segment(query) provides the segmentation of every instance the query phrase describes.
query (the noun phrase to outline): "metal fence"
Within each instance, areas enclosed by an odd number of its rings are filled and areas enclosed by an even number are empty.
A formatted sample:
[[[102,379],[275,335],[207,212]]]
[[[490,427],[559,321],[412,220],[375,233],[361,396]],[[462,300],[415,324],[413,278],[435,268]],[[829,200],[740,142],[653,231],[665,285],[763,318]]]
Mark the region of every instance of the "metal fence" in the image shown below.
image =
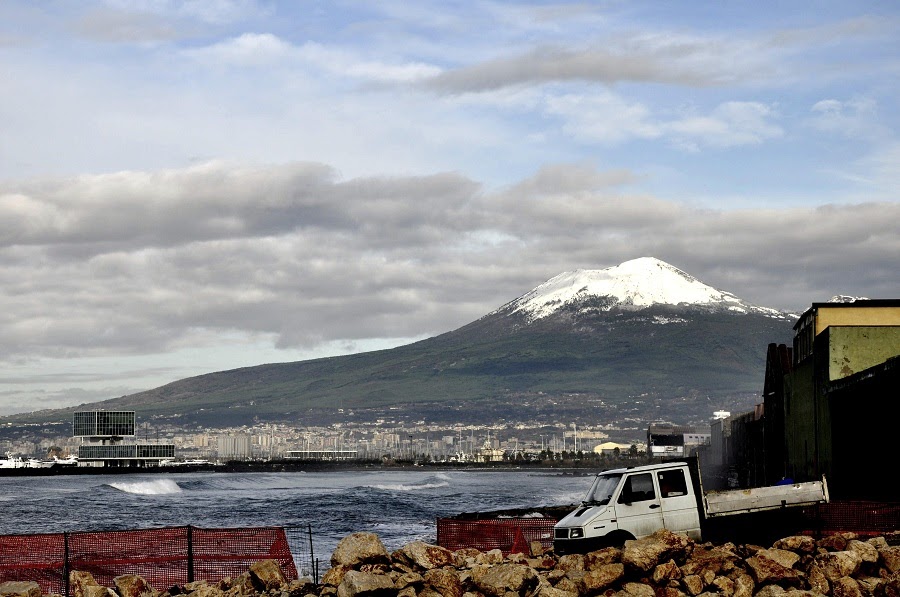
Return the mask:
[[[272,559],[278,562],[286,578],[292,580],[304,575],[317,582],[317,568],[312,549],[311,529],[272,527],[206,529],[192,526],[150,529],[72,532],[49,534],[0,535],[0,583],[7,581],[35,581],[40,585],[42,592],[69,595],[69,572],[75,570],[89,572],[101,586],[114,586],[114,577],[125,574],[139,574],[153,587],[160,590],[198,580],[217,581],[242,574],[256,561]]]

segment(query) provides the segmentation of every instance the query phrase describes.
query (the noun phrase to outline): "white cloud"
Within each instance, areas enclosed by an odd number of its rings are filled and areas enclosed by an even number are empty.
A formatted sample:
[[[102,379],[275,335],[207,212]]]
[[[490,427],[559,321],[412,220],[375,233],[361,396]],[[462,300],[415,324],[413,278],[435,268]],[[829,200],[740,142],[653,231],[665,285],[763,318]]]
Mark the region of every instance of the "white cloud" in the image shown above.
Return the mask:
[[[757,102],[743,102],[734,101],[720,104],[708,116],[695,116],[665,123],[662,127],[674,136],[677,141],[691,146],[702,145],[713,147],[730,147],[746,145],[757,145],[769,139],[780,138],[783,134],[781,127],[771,122],[778,115],[770,106]]]
[[[281,71],[301,67],[314,68],[338,78],[346,78],[374,82],[410,82],[434,76],[441,71],[437,67],[419,62],[403,62],[392,64],[362,58],[354,53],[346,50],[331,48],[319,43],[309,42],[296,46],[272,34],[266,33],[245,33],[239,36],[205,47],[185,50],[183,54],[197,61],[211,66],[260,67],[273,67]]]
[[[733,101],[719,104],[708,115],[692,115],[670,120],[654,115],[648,107],[640,103],[630,102],[608,91],[589,96],[568,95],[546,99],[546,110],[550,114],[564,118],[563,130],[582,141],[611,145],[635,139],[648,139],[667,138],[679,146],[695,150],[702,146],[721,148],[758,144],[783,135],[781,127],[772,122],[777,116],[775,110],[763,103]]]
[[[546,109],[549,114],[564,118],[563,130],[574,137],[586,141],[604,144],[613,144],[636,138],[652,139],[661,136],[662,132],[659,126],[652,121],[650,109],[638,103],[629,103],[617,95],[607,92],[602,92],[591,96],[571,95],[547,98]]]
[[[877,122],[877,103],[874,99],[865,97],[858,97],[845,101],[834,99],[826,99],[816,102],[809,110],[813,113],[808,123],[818,130],[823,132],[851,137],[868,137],[872,138],[883,136],[886,132]]]
[[[238,37],[226,40],[204,48],[186,50],[185,54],[201,61],[218,65],[223,64],[239,66],[257,66],[276,63],[290,56],[293,51],[292,45],[271,34],[244,33]]]

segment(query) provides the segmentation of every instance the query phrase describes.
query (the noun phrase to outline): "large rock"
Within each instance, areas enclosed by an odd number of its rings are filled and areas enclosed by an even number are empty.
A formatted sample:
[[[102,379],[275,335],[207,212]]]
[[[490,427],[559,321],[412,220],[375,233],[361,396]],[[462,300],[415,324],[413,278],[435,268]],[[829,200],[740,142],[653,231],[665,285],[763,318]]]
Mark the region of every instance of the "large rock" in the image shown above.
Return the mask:
[[[73,570],[69,572],[69,585],[71,597],[85,597],[85,589],[88,587],[98,587],[100,586],[96,581],[91,573],[86,571]]]
[[[696,575],[701,573],[706,570],[711,570],[713,573],[718,574],[733,569],[735,563],[739,558],[734,551],[734,546],[730,544],[722,546],[696,546],[692,551],[690,555],[690,559],[681,566],[681,571],[683,575]]]
[[[782,563],[766,550],[762,550],[756,555],[746,559],[745,563],[751,576],[757,584],[776,584],[783,588],[788,587],[796,588],[802,585],[803,578],[802,573]]]
[[[857,551],[836,551],[816,555],[815,562],[820,566],[827,579],[833,583],[843,577],[855,575],[859,570],[862,563],[862,558]]]
[[[873,564],[878,562],[879,554],[877,548],[872,543],[856,540],[850,540],[846,549],[858,553],[863,564]]]
[[[458,575],[453,571],[449,569],[436,569],[427,570],[424,575],[424,580],[426,588],[430,589],[442,597],[462,597],[464,591]]]
[[[420,541],[413,541],[392,554],[392,559],[396,561],[399,560],[423,570],[428,570],[445,566],[453,566],[455,561],[454,553],[445,548]]]
[[[331,557],[331,566],[353,566],[370,563],[389,563],[389,553],[377,535],[367,532],[358,532],[347,536],[338,543]]]
[[[288,583],[277,561],[269,559],[253,562],[250,567],[249,571],[255,582],[262,586],[266,590],[279,589]]]
[[[686,536],[674,533],[666,529],[662,529],[643,539],[626,541],[622,554],[622,562],[629,568],[644,572],[648,572],[664,561],[672,559],[678,562],[683,562],[691,551],[693,546],[693,541]]]
[[[393,582],[390,577],[386,575],[355,571],[351,570],[345,574],[343,579],[337,590],[337,597],[347,597],[366,596],[370,597],[391,596],[396,594],[396,590]]]
[[[757,557],[765,557],[778,563],[786,568],[794,568],[797,563],[800,559],[800,556],[795,552],[783,549],[771,548],[773,549],[765,549],[757,552]]]
[[[206,584],[199,584],[194,588],[186,593],[190,597],[222,597],[226,594],[217,586],[213,586]]]
[[[117,593],[122,597],[140,597],[146,594],[151,594],[155,592],[154,590],[144,578],[138,575],[130,574],[116,576],[113,580]]]
[[[529,594],[537,588],[539,584],[537,573],[529,567],[515,564],[500,564],[489,569],[482,575],[477,578],[476,582],[477,588],[487,596],[504,597],[509,592],[525,595]]]
[[[815,552],[816,548],[816,542],[812,537],[803,535],[794,535],[777,540],[773,544],[773,548],[778,549],[782,549],[795,552],[799,554],[802,553],[811,554]]]
[[[7,581],[0,584],[0,596],[5,597],[41,597],[42,592],[40,587],[37,582],[31,581]]]
[[[843,577],[835,582],[832,587],[832,597],[864,597],[864,594],[858,582],[854,579],[850,577]]]
[[[620,563],[612,563],[599,566],[591,570],[585,572],[581,579],[581,584],[582,592],[590,594],[596,594],[622,579],[625,575],[624,565]]]
[[[899,571],[900,571],[900,546],[888,546],[881,549],[879,553],[883,565],[891,575]]]

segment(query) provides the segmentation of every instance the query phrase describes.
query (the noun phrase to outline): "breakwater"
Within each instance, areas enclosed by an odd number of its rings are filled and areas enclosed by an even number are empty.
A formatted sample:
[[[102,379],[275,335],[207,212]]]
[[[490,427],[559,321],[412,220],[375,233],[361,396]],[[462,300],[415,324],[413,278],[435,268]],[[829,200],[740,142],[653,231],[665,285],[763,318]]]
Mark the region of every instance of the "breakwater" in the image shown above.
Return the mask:
[[[504,555],[499,549],[483,552],[469,547],[453,551],[417,540],[390,552],[373,532],[352,533],[340,541],[330,558],[331,566],[318,583],[310,578],[289,580],[274,560],[255,561],[242,575],[225,579],[204,579],[159,590],[137,575],[120,575],[110,587],[101,587],[87,571],[70,572],[74,596],[137,597],[185,595],[196,597],[250,597],[258,594],[276,597],[345,597],[391,595],[402,597],[504,597],[514,595],[542,597],[576,597],[602,595],[609,597],[691,597],[707,595],[735,597],[897,597],[900,593],[900,538],[895,533],[864,539],[852,533],[841,533],[816,539],[806,535],[782,537],[770,546],[727,543],[697,543],[686,537],[662,530],[649,537],[589,553],[557,556],[534,542],[526,552]],[[5,597],[41,597],[38,584],[20,581],[0,584],[0,593]]]

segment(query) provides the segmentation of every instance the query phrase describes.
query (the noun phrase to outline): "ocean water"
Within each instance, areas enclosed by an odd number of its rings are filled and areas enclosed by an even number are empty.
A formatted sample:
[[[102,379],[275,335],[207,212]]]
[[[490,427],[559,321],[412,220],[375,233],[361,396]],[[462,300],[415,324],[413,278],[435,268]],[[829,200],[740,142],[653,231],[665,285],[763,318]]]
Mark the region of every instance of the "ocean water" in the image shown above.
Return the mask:
[[[133,529],[189,525],[210,528],[268,526],[311,528],[315,556],[327,561],[340,539],[355,531],[375,532],[390,551],[415,540],[436,542],[436,519],[466,512],[565,505],[580,502],[590,485],[592,476],[567,474],[549,470],[481,470],[437,471],[425,469],[263,473],[229,473],[209,472],[0,478],[0,534]]]

